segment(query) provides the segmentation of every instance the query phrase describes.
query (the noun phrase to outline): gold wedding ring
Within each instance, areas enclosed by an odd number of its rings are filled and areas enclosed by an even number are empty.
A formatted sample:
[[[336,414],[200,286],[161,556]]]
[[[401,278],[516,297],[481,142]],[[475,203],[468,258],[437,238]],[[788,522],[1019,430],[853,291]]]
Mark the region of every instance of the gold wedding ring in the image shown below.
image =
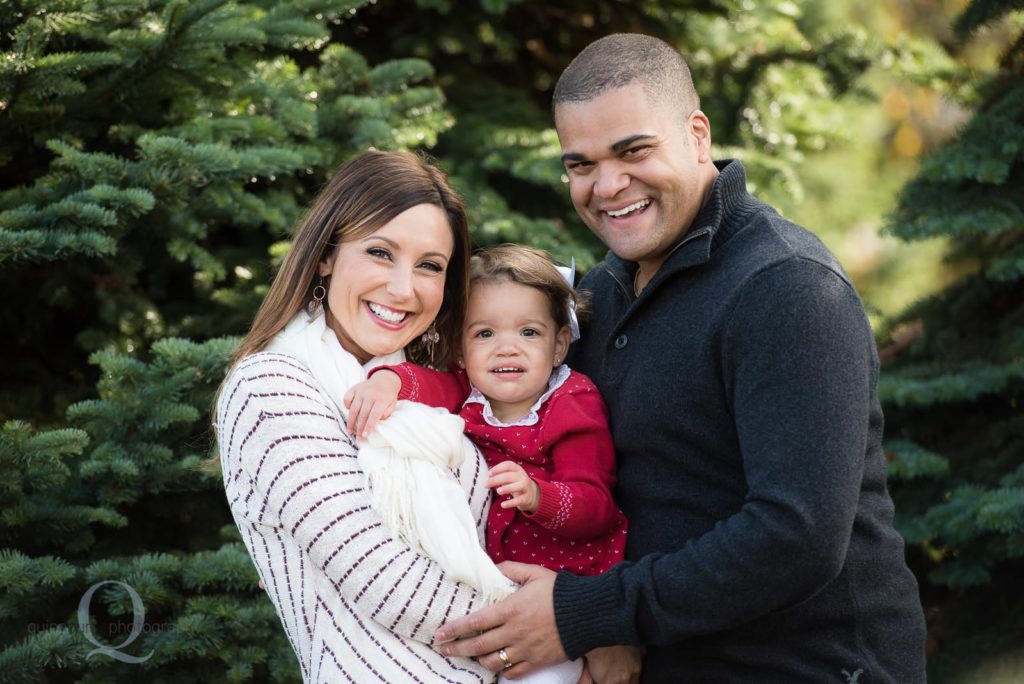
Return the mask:
[[[498,650],[498,658],[502,661],[503,665],[503,669],[507,669],[511,668],[513,664],[510,659],[504,647]]]

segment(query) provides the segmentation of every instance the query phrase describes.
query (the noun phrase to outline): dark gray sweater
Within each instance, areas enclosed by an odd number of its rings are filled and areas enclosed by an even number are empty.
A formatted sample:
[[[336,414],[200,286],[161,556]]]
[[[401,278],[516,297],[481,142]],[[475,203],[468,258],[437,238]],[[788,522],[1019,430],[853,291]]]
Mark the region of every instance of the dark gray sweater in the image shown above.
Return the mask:
[[[881,443],[883,419],[876,393],[878,362],[872,334],[861,303],[845,272],[818,239],[748,194],[741,163],[726,160],[709,199],[679,245],[637,299],[631,291],[635,266],[610,254],[584,278],[580,288],[592,291],[594,315],[574,353],[573,366],[593,378],[608,404],[619,461],[616,497],[630,522],[626,561],[600,577],[558,576],[553,595],[559,634],[570,658],[596,647],[616,643],[645,644],[644,682],[890,682],[908,684],[924,681],[924,622],[915,580],[905,564],[902,540],[892,527],[893,505],[887,492]]]

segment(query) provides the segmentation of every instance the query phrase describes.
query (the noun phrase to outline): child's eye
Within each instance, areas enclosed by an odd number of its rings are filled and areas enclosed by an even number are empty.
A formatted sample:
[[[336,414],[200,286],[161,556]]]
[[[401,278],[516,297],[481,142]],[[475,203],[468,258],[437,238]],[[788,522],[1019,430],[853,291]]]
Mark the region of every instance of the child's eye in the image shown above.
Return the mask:
[[[484,338],[484,339],[493,337],[493,333],[490,329],[485,329],[479,331],[474,334],[474,337],[480,338]]]
[[[541,334],[537,329],[531,328],[525,328],[522,332],[522,336],[530,337],[537,336]]]
[[[366,250],[366,253],[374,257],[391,260],[391,253],[387,249],[380,247],[371,247]]]

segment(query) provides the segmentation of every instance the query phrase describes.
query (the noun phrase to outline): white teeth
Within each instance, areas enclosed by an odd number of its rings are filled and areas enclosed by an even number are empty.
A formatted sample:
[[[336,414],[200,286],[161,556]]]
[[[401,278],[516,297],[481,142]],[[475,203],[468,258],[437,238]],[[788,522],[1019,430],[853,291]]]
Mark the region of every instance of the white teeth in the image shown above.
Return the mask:
[[[497,368],[492,372],[520,372],[521,370],[520,368],[512,367],[504,367],[502,368]]]
[[[616,211],[609,210],[605,213],[613,217],[620,217],[637,210],[645,207],[650,204],[651,200],[649,199],[644,199],[621,209]]]
[[[405,318],[406,314],[402,312],[397,312],[373,303],[368,303],[368,306],[373,313],[384,321],[394,323],[400,322]]]

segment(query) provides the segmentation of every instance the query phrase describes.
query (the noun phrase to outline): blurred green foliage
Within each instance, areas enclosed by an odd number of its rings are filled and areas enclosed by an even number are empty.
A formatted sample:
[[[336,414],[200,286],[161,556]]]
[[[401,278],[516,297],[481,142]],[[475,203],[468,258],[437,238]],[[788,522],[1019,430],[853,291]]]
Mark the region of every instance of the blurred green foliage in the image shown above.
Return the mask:
[[[905,38],[906,19],[850,0],[680,0],[646,1],[432,0],[13,0],[0,8],[0,284],[9,298],[0,315],[0,355],[6,367],[0,402],[0,681],[297,681],[295,659],[234,531],[218,479],[193,469],[209,452],[208,409],[234,340],[244,332],[287,246],[289,231],[335,167],[365,148],[425,150],[446,168],[467,198],[477,244],[517,241],[542,247],[587,269],[605,253],[570,206],[549,111],[550,92],[560,71],[589,41],[616,30],[660,35],[687,53],[712,126],[715,156],[743,158],[754,191],[824,237],[848,265],[870,300],[890,312],[885,286],[908,279],[873,236],[911,162],[936,136],[906,114],[901,88],[939,89],[976,104],[959,63],[933,40]],[[126,651],[155,656],[138,667],[93,656],[76,621],[77,602],[92,583],[112,579],[128,582],[141,596],[153,629]],[[909,445],[895,474],[926,483],[947,476],[941,449]],[[126,593],[108,586],[94,597],[94,627],[121,626],[132,610]],[[1016,262],[996,262],[993,274],[1013,274]],[[996,180],[1000,169],[979,163],[976,173]],[[930,287],[930,269],[924,269],[919,287]]]
[[[909,544],[931,624],[932,643],[931,676],[937,682],[961,674],[986,660],[1018,649],[1024,638],[1024,355],[1024,25],[1023,4],[974,0],[955,22],[956,37],[962,42],[979,33],[1000,39],[1000,56],[992,68],[972,76],[958,93],[972,115],[954,137],[925,155],[914,178],[902,188],[887,229],[909,244],[942,235],[949,243],[948,259],[958,273],[950,285],[893,317],[884,332],[889,360],[878,388],[886,409],[891,486],[897,505],[897,524]]]

